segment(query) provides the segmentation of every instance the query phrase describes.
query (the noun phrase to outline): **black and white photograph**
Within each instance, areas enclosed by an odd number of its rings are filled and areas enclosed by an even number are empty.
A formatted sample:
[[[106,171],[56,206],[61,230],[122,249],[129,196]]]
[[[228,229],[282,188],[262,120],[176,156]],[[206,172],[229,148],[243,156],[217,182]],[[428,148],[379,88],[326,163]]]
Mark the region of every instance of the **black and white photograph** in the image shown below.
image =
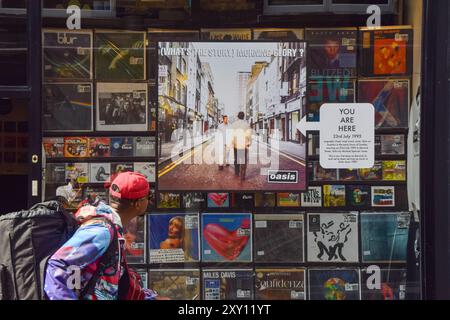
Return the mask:
[[[148,131],[148,117],[147,113],[148,107],[148,91],[146,83],[97,83],[97,131]]]

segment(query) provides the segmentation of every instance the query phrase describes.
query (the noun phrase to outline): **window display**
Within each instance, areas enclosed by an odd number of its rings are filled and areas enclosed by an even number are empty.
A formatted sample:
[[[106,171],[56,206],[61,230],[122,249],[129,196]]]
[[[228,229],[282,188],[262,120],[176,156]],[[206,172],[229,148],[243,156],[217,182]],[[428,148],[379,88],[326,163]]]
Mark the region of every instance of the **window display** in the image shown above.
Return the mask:
[[[139,270],[142,282],[165,298],[181,300],[402,300],[406,298],[407,247],[410,218],[407,206],[408,125],[413,77],[413,28],[400,26],[369,29],[355,27],[356,23],[336,23],[338,27],[320,28],[322,17],[314,24],[305,19],[306,28],[296,28],[294,22],[286,19],[287,28],[268,28],[269,21],[217,28],[185,21],[184,29],[169,23],[167,28],[149,28],[147,9],[166,5],[123,1],[119,13],[127,18],[123,28],[106,26],[101,22],[86,24],[100,28],[75,31],[44,29],[42,42],[43,144],[46,160],[44,184],[46,200],[70,188],[71,212],[84,200],[98,198],[108,201],[108,187],[119,172],[132,171],[145,175],[153,194],[146,213],[126,226],[125,244],[128,263]],[[371,103],[375,108],[375,165],[370,168],[325,169],[320,163],[320,131],[307,131],[305,136],[299,131],[304,122],[320,122],[320,108],[327,103]],[[381,269],[381,287],[371,287],[370,263]],[[205,4],[204,10],[222,10],[231,6],[217,1]],[[266,1],[270,7],[299,5],[299,1]],[[2,146],[18,141],[0,140]],[[320,6],[329,1],[312,1]]]

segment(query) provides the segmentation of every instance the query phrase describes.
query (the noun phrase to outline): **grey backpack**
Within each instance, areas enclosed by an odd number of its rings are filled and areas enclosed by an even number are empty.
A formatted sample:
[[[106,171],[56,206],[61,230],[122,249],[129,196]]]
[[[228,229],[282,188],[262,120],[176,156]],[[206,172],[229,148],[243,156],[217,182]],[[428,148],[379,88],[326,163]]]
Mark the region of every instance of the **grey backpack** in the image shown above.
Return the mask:
[[[76,220],[71,214],[65,211],[57,200],[38,204],[29,209],[0,216],[0,300],[41,300],[46,298],[43,289],[45,270],[49,258],[71,237],[78,227]]]

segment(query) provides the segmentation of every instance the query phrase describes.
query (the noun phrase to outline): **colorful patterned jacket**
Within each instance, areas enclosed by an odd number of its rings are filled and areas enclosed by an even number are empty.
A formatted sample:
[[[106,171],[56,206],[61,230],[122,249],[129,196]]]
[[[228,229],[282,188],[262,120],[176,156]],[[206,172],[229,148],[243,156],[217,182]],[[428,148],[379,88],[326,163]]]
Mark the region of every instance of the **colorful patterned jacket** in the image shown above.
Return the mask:
[[[126,262],[124,232],[120,217],[114,209],[101,202],[97,207],[89,206],[81,207],[75,215],[81,226],[69,240],[49,259],[46,271],[44,290],[49,300],[117,300],[121,299],[152,300],[156,298],[157,294],[151,290],[141,288],[138,282],[138,275],[129,268]],[[115,231],[119,244],[114,247],[117,252],[107,261],[105,270],[100,273],[93,290],[80,297],[80,293],[90,282],[101,261],[103,255],[107,252],[114,236]],[[119,293],[119,282],[123,282],[127,275],[129,280],[124,282],[134,288],[132,295],[128,292],[128,288],[121,287]],[[78,283],[75,277],[78,272],[80,276]]]

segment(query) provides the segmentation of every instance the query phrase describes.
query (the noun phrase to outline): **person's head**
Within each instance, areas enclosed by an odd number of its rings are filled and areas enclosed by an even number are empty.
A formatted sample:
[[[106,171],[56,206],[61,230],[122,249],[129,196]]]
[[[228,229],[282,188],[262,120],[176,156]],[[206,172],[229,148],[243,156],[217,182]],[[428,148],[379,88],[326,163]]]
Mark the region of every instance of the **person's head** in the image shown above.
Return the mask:
[[[245,116],[245,113],[241,111],[241,112],[238,113],[238,119],[243,120],[244,120]]]
[[[228,124],[228,117],[229,116],[225,115],[223,117],[223,122],[224,124]]]
[[[168,233],[168,237],[170,238],[181,239],[183,238],[184,228],[184,221],[182,217],[176,216],[178,217],[173,217],[169,222]]]
[[[148,206],[150,187],[144,175],[133,172],[124,172],[119,174],[118,174],[112,182],[109,191],[110,205],[117,211],[123,221],[124,225],[128,224],[132,219],[145,213]]]
[[[327,55],[328,59],[332,60],[336,58],[339,53],[340,49],[340,45],[339,41],[330,39],[326,41],[324,49]]]

